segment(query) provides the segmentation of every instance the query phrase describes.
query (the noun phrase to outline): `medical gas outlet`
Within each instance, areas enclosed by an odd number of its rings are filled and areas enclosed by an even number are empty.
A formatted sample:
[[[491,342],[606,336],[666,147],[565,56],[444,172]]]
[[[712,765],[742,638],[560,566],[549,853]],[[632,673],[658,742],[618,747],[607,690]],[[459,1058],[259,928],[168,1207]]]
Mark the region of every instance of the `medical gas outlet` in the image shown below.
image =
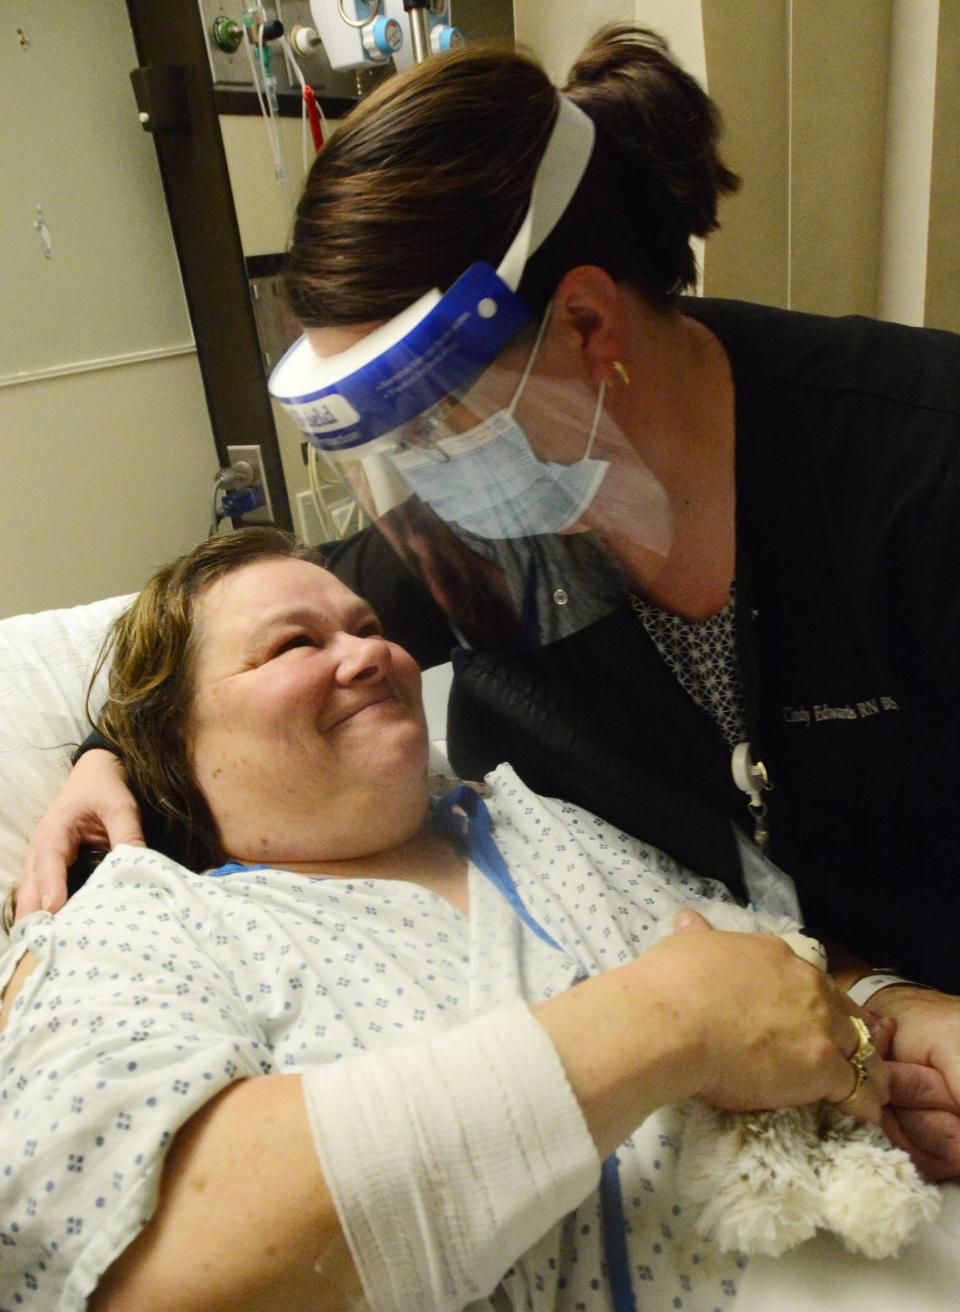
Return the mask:
[[[310,57],[322,43],[320,35],[314,27],[297,25],[292,29],[290,40],[295,52],[304,57]]]
[[[430,0],[429,5],[417,5],[415,13],[411,11],[410,0],[383,0],[383,7],[387,15],[404,24],[412,26],[418,20],[427,25],[429,45],[424,54],[439,54],[451,50],[464,43],[465,38],[461,30],[452,26],[450,0]],[[419,62],[413,41],[405,39],[401,49],[394,53],[394,62],[398,72],[411,67],[415,62]]]
[[[222,14],[213,19],[211,34],[216,47],[227,54],[234,54],[239,49],[244,37],[245,30],[249,28],[254,45],[259,43],[261,35],[264,43],[279,40],[284,34],[284,24],[278,20],[268,20],[261,9],[249,9],[244,12],[243,21]]]
[[[432,53],[437,54],[442,54],[462,46],[465,42],[465,36],[459,28],[437,23],[431,30],[430,39]]]
[[[359,30],[365,51],[374,59],[379,60],[390,57],[400,50],[403,44],[403,35],[401,27],[396,20],[381,16]]]
[[[382,12],[383,0],[311,0],[310,10],[314,25],[319,34],[331,66],[336,69],[362,68],[386,63],[403,45],[404,35],[401,25]]]
[[[412,66],[417,59],[410,25],[416,18],[429,24],[429,48],[425,53],[441,53],[463,42],[463,34],[449,24],[449,0],[431,0],[425,16],[421,11],[426,6],[419,6],[416,14],[408,12],[410,6],[402,0],[310,0],[310,11],[313,22],[332,68],[344,70],[382,65],[392,58],[397,70]]]
[[[226,53],[232,54],[238,50],[244,35],[243,25],[237,20],[224,15],[219,15],[214,20],[212,30],[213,38],[218,48]]]

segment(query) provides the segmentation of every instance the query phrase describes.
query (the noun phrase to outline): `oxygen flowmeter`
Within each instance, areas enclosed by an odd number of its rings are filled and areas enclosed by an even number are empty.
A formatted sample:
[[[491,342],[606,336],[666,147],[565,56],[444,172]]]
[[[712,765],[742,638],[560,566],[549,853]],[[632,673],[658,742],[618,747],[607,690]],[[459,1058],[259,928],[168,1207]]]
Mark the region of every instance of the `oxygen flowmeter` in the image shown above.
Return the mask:
[[[464,42],[462,33],[450,24],[450,0],[310,0],[311,17],[332,67],[338,69],[361,68],[382,65],[392,58],[397,70],[404,69],[434,53],[442,53]]]
[[[385,12],[382,0],[310,0],[310,10],[314,26],[319,34],[331,66],[337,69],[360,68],[384,64],[401,50],[404,43],[404,28],[395,17]]]
[[[359,30],[365,51],[374,59],[378,61],[395,55],[403,46],[403,33],[400,24],[394,19],[382,15]]]
[[[463,33],[451,24],[450,0],[383,0],[386,13],[404,24],[405,31],[409,28],[410,40],[405,40],[402,49],[394,55],[394,62],[398,71],[411,67],[416,62],[421,62],[431,54],[444,53],[463,44],[465,39]]]

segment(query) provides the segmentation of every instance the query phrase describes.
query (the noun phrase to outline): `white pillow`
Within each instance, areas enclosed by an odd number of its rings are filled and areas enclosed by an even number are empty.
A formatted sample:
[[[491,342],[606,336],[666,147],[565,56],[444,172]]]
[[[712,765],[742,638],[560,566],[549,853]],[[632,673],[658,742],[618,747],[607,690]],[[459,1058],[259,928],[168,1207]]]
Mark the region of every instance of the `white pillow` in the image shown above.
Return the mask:
[[[132,597],[115,597],[86,605],[0,620],[0,902],[19,879],[30,833],[69,773],[71,755],[90,730],[85,703],[88,682],[107,627]],[[100,678],[90,708],[96,715],[105,693],[105,677]]]

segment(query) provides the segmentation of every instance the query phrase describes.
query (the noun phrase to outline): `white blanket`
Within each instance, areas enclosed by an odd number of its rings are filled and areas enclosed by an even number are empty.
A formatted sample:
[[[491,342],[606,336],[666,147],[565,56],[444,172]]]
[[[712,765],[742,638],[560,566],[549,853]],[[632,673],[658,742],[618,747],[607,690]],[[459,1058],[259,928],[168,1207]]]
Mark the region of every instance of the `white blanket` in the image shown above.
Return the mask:
[[[918,1240],[895,1260],[877,1262],[850,1254],[832,1237],[821,1235],[778,1259],[754,1258],[741,1281],[735,1312],[861,1312],[953,1312],[960,1304],[960,1184],[943,1185],[943,1206],[938,1220],[923,1227]]]

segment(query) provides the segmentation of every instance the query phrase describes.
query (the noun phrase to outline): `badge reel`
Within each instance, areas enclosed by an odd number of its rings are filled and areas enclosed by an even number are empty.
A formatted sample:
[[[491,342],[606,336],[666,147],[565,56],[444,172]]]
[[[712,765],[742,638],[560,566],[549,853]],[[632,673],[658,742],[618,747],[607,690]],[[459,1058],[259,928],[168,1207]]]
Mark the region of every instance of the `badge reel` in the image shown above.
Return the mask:
[[[765,765],[762,761],[754,763],[749,742],[742,742],[735,747],[731,761],[732,776],[737,787],[748,796],[747,805],[754,822],[754,840],[758,848],[763,852],[769,839],[769,830],[767,822],[767,808],[762,794],[772,788]]]

